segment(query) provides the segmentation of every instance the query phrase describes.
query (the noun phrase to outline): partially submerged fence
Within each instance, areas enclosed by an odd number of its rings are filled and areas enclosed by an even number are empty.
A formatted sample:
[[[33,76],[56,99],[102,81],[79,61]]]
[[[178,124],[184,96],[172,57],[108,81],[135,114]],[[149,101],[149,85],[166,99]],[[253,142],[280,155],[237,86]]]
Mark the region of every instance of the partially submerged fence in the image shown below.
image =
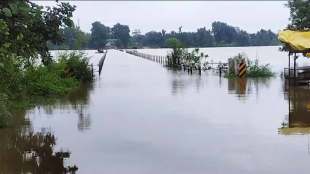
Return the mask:
[[[97,65],[98,67],[99,68],[95,70],[94,64],[92,63],[87,66],[90,66],[93,78],[95,76],[95,72],[98,72],[100,77],[101,73],[102,70],[103,66],[103,65],[105,61],[106,57],[108,51],[106,49],[105,51],[103,50],[104,51],[99,53],[103,53],[103,55],[100,59]]]
[[[200,76],[202,71],[211,69],[215,69],[219,71],[219,75],[221,76],[222,72],[226,71],[228,69],[227,64],[228,66],[228,63],[224,63],[218,62],[219,63],[214,62],[208,63],[207,61],[206,63],[199,65],[187,65],[183,63],[180,63],[177,68],[186,71],[191,74],[194,72],[192,71],[197,71],[199,74]],[[124,52],[139,57],[165,65],[169,65],[169,62],[170,64],[172,60],[167,56],[160,56],[143,53],[139,52],[136,50],[118,50]],[[215,68],[211,65],[217,65],[217,67]]]
[[[126,53],[139,57],[152,61],[165,65],[167,65],[168,61],[168,58],[165,56],[161,56],[148,54],[139,52],[135,50],[125,50]]]

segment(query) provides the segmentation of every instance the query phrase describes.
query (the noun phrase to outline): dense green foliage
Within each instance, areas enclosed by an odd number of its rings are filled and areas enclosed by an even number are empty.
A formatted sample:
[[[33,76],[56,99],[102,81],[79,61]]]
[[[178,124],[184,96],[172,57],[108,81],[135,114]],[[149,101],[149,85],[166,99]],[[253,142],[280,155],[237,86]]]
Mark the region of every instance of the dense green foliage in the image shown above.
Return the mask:
[[[292,30],[305,31],[309,31],[310,29],[310,0],[288,0],[287,7],[289,7],[290,11],[290,23],[287,27],[287,29]],[[287,44],[283,43],[283,45],[281,49],[279,50],[284,51],[288,51],[293,50]]]
[[[61,31],[63,35],[63,42],[59,44],[52,44],[50,41],[48,44],[49,48],[55,50],[72,50],[87,49],[89,46],[90,38],[90,34],[82,32],[80,28],[81,27],[75,26],[71,27],[67,27],[63,29],[61,29]]]
[[[64,66],[63,68],[64,76],[67,77],[72,77],[79,81],[85,82],[89,82],[92,81],[92,76],[93,76],[91,67],[90,67],[88,59],[83,52],[71,52],[69,53],[64,53],[59,56],[59,64]]]
[[[249,77],[270,77],[274,76],[274,74],[271,69],[269,65],[270,64],[260,65],[259,64],[259,63],[257,59],[254,62],[249,60],[247,61],[248,63],[247,72],[246,76]]]
[[[296,30],[309,30],[310,28],[310,0],[289,0],[287,5],[290,9],[290,17],[291,23],[288,27],[288,28]]]
[[[27,70],[23,76],[21,78],[26,82],[22,84],[18,84],[20,85],[20,89],[23,91],[26,96],[41,96],[58,95],[62,95],[66,93],[71,89],[76,86],[77,81],[76,81],[72,78],[64,78],[63,74],[65,65],[57,63],[54,63],[48,67],[43,66],[41,65]]]
[[[128,26],[126,25],[122,25],[118,23],[116,25],[115,24],[111,30],[113,39],[117,39],[118,43],[117,41],[116,46],[119,48],[127,48],[129,41],[130,37],[129,32],[130,34],[130,30]]]
[[[30,96],[39,96],[58,95],[62,95],[66,93],[71,89],[75,87],[79,84],[79,81],[91,81],[92,77],[91,70],[86,59],[83,54],[75,53],[68,54],[62,54],[59,59],[48,66],[41,65],[34,65],[28,68],[23,70],[18,70],[15,66],[15,71],[11,71],[6,68],[7,72],[2,72],[1,74],[3,78],[9,81],[1,81],[0,84],[1,91],[3,91],[12,99],[20,98],[24,98]]]
[[[87,59],[82,53],[74,53],[65,53],[59,56],[59,59],[48,66],[45,66],[41,64],[32,66],[28,68],[21,70],[15,66],[8,64],[12,67],[12,71],[10,68],[5,68],[4,71],[0,72],[2,78],[7,80],[0,81],[0,124],[4,124],[11,107],[11,101],[22,100],[26,102],[22,106],[29,104],[33,98],[45,96],[57,96],[66,95],[70,91],[75,88],[79,86],[80,82],[90,82],[92,79],[92,72]]]
[[[103,48],[105,46],[110,33],[110,28],[104,25],[97,21],[92,24],[91,35],[89,43],[89,48],[100,49],[98,48]]]
[[[174,38],[170,38],[167,40],[167,44],[171,49],[172,47],[172,52],[167,56],[168,58],[168,66],[177,68],[181,63],[181,57],[182,59],[184,49],[181,47],[183,47],[181,42],[178,39]]]
[[[73,23],[71,19],[73,11],[76,9],[67,3],[59,3],[56,7],[44,9],[43,7],[27,0],[1,0],[0,5],[0,52],[6,51],[21,57],[26,65],[29,66],[31,59],[40,56],[43,64],[48,65],[51,61],[51,57],[49,54],[47,45],[48,41],[54,44],[60,43],[63,39],[60,30],[61,27],[72,26]]]
[[[0,44],[0,75],[2,79],[0,86],[1,91],[9,96],[9,98],[14,98],[26,95],[38,94],[42,95],[51,94],[55,94],[66,91],[67,87],[72,86],[71,80],[65,82],[58,74],[58,63],[54,63],[51,57],[47,46],[48,42],[55,43],[59,43],[63,41],[63,38],[61,32],[62,27],[67,27],[72,26],[73,23],[71,19],[73,10],[76,8],[66,3],[60,3],[55,7],[51,8],[49,7],[45,9],[27,0],[12,0],[8,1],[1,1],[0,7],[0,33],[1,37]],[[40,58],[43,64],[39,64],[38,58]]]
[[[7,119],[11,110],[16,110],[16,106],[12,106],[12,101],[22,101],[26,103],[30,102],[34,98],[40,96],[63,95],[79,85],[81,81],[91,81],[92,77],[90,68],[89,68],[87,59],[85,55],[74,53],[63,55],[56,61],[51,58],[48,48],[48,44],[56,44],[60,45],[64,40],[63,34],[72,36],[65,38],[65,42],[68,48],[79,47],[85,47],[86,39],[80,39],[83,34],[77,27],[74,27],[71,18],[75,8],[67,3],[57,3],[57,6],[44,8],[28,0],[4,0],[0,2],[0,75],[1,79],[0,84],[0,127],[6,124]]]

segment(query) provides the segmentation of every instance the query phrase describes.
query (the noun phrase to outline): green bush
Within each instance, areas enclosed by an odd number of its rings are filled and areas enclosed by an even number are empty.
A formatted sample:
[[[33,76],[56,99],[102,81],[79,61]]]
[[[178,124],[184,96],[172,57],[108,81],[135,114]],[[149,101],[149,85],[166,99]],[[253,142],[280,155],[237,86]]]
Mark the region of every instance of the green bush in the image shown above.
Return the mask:
[[[22,92],[23,86],[22,88],[23,82],[23,73],[21,69],[20,61],[18,61],[18,56],[14,55],[16,54],[11,54],[10,52],[0,48],[0,75],[1,79],[0,84],[0,88],[1,92],[10,96],[12,95],[21,94]]]
[[[13,54],[4,54],[4,52],[0,52],[0,75],[1,79],[0,84],[0,128],[7,126],[10,120],[11,111],[15,111],[19,109],[23,109],[29,107],[37,99],[41,97],[52,96],[60,96],[68,94],[72,90],[80,85],[81,82],[88,82],[93,80],[91,67],[88,64],[88,60],[84,54],[75,52],[62,54],[57,61],[55,61],[48,66],[31,64],[30,66],[24,66],[24,64],[19,61],[19,57]]]
[[[168,55],[168,67],[177,68],[181,66],[181,64],[186,65],[191,67],[200,66],[201,66],[201,60],[208,57],[208,55],[203,55],[205,54],[201,52],[200,53],[199,48],[196,48],[190,52],[187,49],[183,48],[183,45],[178,39],[174,38],[170,38],[166,41],[168,46],[168,47],[172,48],[172,50]]]
[[[14,99],[32,96],[64,95],[70,90],[78,86],[80,82],[88,82],[92,80],[92,72],[91,68],[88,64],[88,60],[83,53],[79,53],[73,52],[71,53],[65,53],[61,55],[57,61],[47,66],[41,65],[33,65],[25,67],[17,61],[19,58],[13,55],[7,56],[0,56],[1,60],[0,61],[0,75],[2,79],[0,82],[0,88],[1,92],[7,94],[9,97],[9,99]]]
[[[254,77],[252,78],[261,77],[270,77],[274,76],[274,71],[273,73],[269,64],[260,65],[258,59],[256,59],[253,61],[249,60],[247,56],[243,53],[239,53],[238,55],[233,57],[232,59],[235,61],[239,62],[243,60],[247,63],[246,77]],[[235,70],[233,66],[235,66],[234,64],[230,64],[229,67],[231,70],[228,71],[225,75],[225,77],[230,79],[238,77],[237,76]]]
[[[271,69],[269,65],[270,64],[261,65],[260,66],[257,58],[254,62],[249,60],[248,61],[248,65],[247,72],[246,76],[249,77],[270,77],[274,76],[274,74]]]
[[[77,86],[79,82],[75,79],[70,77],[66,78],[61,77],[61,72],[64,72],[59,69],[57,62],[56,64],[52,65],[50,65],[50,67],[41,66],[27,70],[25,73],[25,84],[26,84],[25,88],[27,92],[28,95],[44,96],[51,95],[62,95],[66,94],[69,90]]]
[[[58,62],[59,66],[63,67],[64,68],[63,75],[66,77],[72,77],[80,81],[87,82],[88,82],[92,81],[93,77],[92,76],[92,70],[87,57],[81,52],[72,52],[68,53],[64,53],[59,56],[59,60]]]
[[[45,66],[41,65],[36,67],[28,68],[25,74],[25,84],[27,84],[27,93],[31,95],[45,96],[48,95],[63,95],[73,88],[78,86],[79,82],[88,82],[92,80],[92,71],[90,65],[89,67],[88,59],[83,53],[77,52],[73,52],[69,53],[64,53],[59,56],[58,60],[49,66]]]

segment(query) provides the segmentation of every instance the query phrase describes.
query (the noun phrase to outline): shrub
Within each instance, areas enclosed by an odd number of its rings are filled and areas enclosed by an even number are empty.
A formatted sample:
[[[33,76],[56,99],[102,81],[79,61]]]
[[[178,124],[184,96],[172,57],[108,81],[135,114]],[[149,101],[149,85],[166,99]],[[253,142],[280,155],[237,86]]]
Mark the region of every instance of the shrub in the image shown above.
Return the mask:
[[[68,53],[62,54],[58,60],[48,66],[40,65],[33,65],[25,67],[18,60],[19,58],[15,55],[0,55],[0,75],[2,79],[0,82],[0,88],[1,92],[7,95],[10,100],[15,99],[32,96],[63,95],[67,93],[71,89],[79,85],[80,81],[92,81],[92,74],[91,69],[88,65],[88,59],[81,53]]]
[[[68,53],[64,53],[59,56],[58,66],[63,67],[64,69],[63,75],[66,77],[72,77],[80,81],[87,82],[88,82],[92,81],[93,77],[92,76],[92,70],[89,64],[89,61],[87,57],[81,52],[72,52]]]
[[[53,65],[50,65],[50,67],[41,66],[34,68],[28,69],[25,73],[25,84],[26,84],[25,88],[27,92],[28,95],[44,96],[51,95],[63,95],[65,94],[71,89],[78,85],[78,81],[75,79],[70,77],[66,78],[63,78],[60,73],[62,72],[59,68],[57,63]]]
[[[247,75],[247,77],[269,77],[274,76],[274,74],[271,69],[269,65],[270,64],[260,65],[259,66],[259,62],[257,58],[254,62],[250,60],[246,61],[248,62]]]
[[[190,53],[187,49],[183,48],[183,45],[178,39],[174,38],[170,38],[167,40],[167,44],[172,50],[168,55],[168,66],[171,67],[175,68],[180,67],[181,64],[193,67],[201,66],[201,60],[208,57],[208,55],[204,55],[204,53],[200,52],[198,47],[191,51]]]
[[[79,52],[72,52],[68,53],[64,53],[60,55],[57,61],[52,64],[48,66],[38,65],[40,66],[28,68],[25,72],[25,81],[27,92],[28,94],[33,95],[43,96],[50,95],[63,95],[73,88],[78,86],[79,82],[87,82],[92,81],[92,72],[91,68],[88,63],[88,59],[83,53]]]
[[[22,88],[23,83],[22,82],[23,74],[20,67],[21,67],[20,62],[15,54],[11,54],[11,53],[0,48],[0,75],[1,79],[0,84],[0,88],[1,92],[10,96],[12,95],[21,94],[23,86]]]
[[[247,66],[246,77],[270,77],[274,76],[274,74],[271,69],[269,64],[260,65],[258,59],[256,59],[253,61],[249,60],[247,56],[243,53],[239,53],[238,55],[233,57],[231,62],[240,62],[243,60],[247,60],[244,62],[247,62]],[[229,79],[235,78],[237,77],[234,66],[235,67],[236,66],[235,63],[229,63],[229,69],[230,69],[225,75],[226,78],[231,78]]]

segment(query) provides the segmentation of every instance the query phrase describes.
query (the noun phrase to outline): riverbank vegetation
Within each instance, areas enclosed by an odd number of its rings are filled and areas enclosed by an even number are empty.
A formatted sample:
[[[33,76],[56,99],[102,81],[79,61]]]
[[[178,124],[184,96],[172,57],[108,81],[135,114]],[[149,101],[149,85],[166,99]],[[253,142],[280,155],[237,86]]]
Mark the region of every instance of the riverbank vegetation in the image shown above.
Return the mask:
[[[92,24],[91,33],[84,32],[77,26],[66,28],[61,31],[64,33],[64,43],[60,45],[54,44],[48,45],[53,49],[95,49],[107,47],[118,48],[141,48],[145,47],[152,48],[168,48],[167,41],[171,38],[176,38],[183,43],[183,47],[212,47],[235,46],[262,46],[279,45],[276,34],[269,30],[262,29],[255,33],[249,33],[237,27],[218,21],[212,23],[212,29],[207,29],[206,27],[198,28],[197,31],[189,32],[182,31],[182,27],[179,27],[178,31],[171,31],[169,34],[166,30],[158,31],[151,31],[143,34],[137,29],[131,31],[129,27],[118,23],[111,27],[105,25],[97,21]]]
[[[289,24],[287,28],[291,30],[309,31],[310,29],[310,14],[309,16],[310,10],[310,5],[309,1],[295,0],[289,0],[286,6],[290,8],[290,19],[291,23]]]
[[[0,75],[1,79],[0,84],[0,127],[5,125],[5,118],[10,115],[10,111],[15,110],[30,103],[33,98],[40,97],[61,96],[66,94],[71,90],[79,86],[80,82],[90,82],[92,79],[92,72],[88,62],[88,58],[83,53],[72,52],[68,54],[62,54],[57,60],[53,59],[49,51],[48,46],[49,42],[55,44],[64,42],[62,33],[60,31],[64,28],[73,26],[72,17],[72,13],[76,8],[67,3],[57,3],[58,5],[52,8],[44,8],[26,0],[20,1],[18,0],[0,1]],[[17,101],[22,104],[11,104]]]
[[[0,68],[0,74],[3,79],[0,83],[0,101],[1,105],[0,110],[0,117],[4,118],[8,116],[10,110],[14,110],[26,107],[33,102],[34,99],[40,97],[52,97],[63,96],[69,93],[73,89],[77,88],[82,82],[92,82],[92,73],[91,68],[88,63],[88,59],[81,53],[71,52],[73,53],[64,53],[59,56],[58,60],[46,66],[41,64],[35,65],[31,65],[30,67],[24,68],[19,67],[14,64],[7,64],[11,68]],[[16,100],[18,104],[16,106]],[[15,106],[12,106],[14,102]],[[1,120],[0,125],[1,127]]]

